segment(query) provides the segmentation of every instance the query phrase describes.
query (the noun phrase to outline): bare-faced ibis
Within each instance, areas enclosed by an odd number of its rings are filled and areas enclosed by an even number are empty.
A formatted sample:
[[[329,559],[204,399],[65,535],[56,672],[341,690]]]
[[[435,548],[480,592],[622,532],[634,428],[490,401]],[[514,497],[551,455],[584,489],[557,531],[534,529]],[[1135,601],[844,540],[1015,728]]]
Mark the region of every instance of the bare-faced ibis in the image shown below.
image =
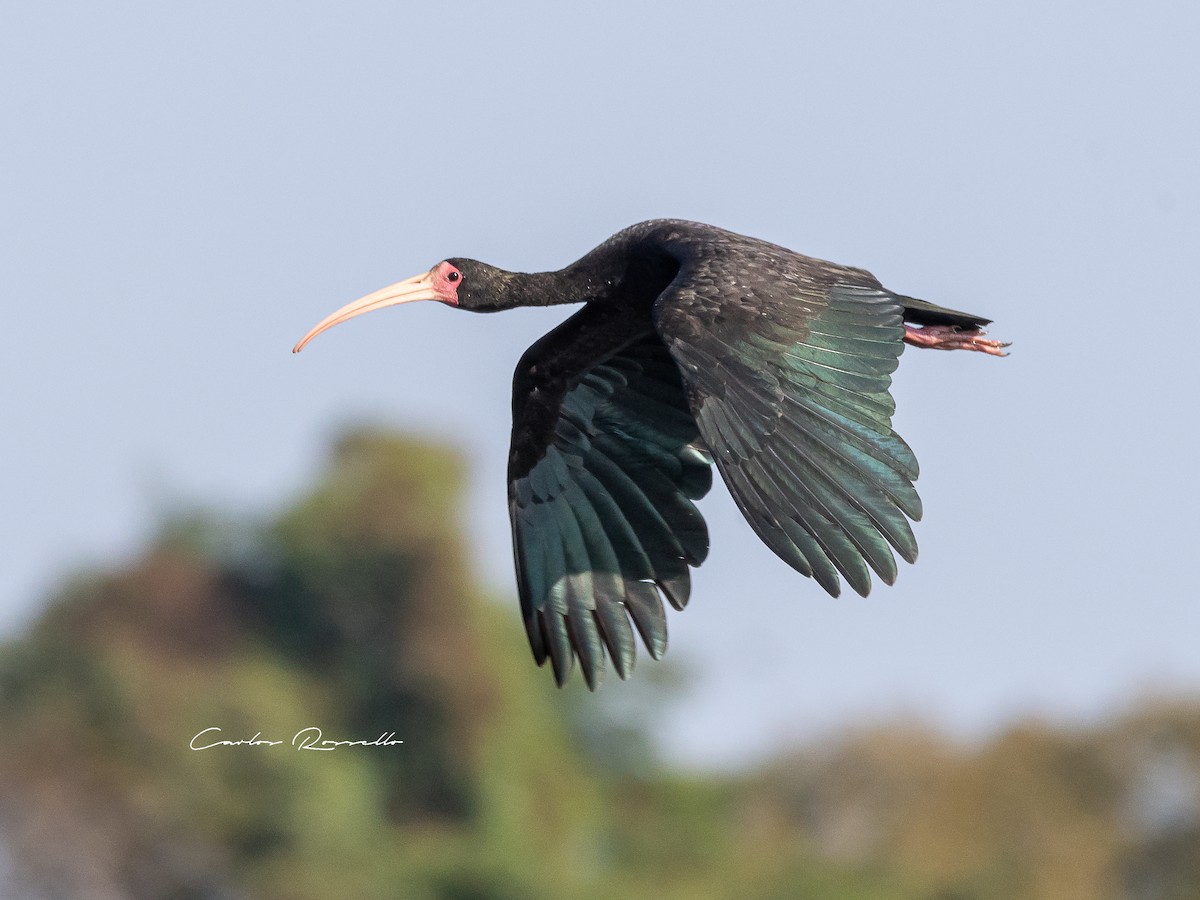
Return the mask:
[[[841,576],[862,596],[871,588],[869,568],[890,585],[897,575],[892,549],[911,564],[918,552],[909,521],[921,518],[915,454],[890,426],[894,405],[888,389],[904,345],[1002,355],[1004,344],[982,337],[987,319],[890,292],[869,272],[814,259],[763,241],[689,221],[655,220],[628,227],[559,272],[511,273],[470,259],[448,258],[428,271],[352,302],[321,321],[293,348],[298,352],[318,333],[367,311],[425,299],[476,312],[580,302],[585,306],[526,350],[515,371],[508,493],[520,603],[528,637],[539,666],[550,658],[557,683],[564,684],[577,656],[589,688],[602,678],[606,650],[622,679],[632,670],[636,649],[630,618],[653,658],[662,657],[668,643],[661,593],[677,610],[686,606],[690,591],[689,568],[701,565],[709,548],[706,524],[694,503],[710,489],[714,462],[749,525],[780,558],[836,596]]]

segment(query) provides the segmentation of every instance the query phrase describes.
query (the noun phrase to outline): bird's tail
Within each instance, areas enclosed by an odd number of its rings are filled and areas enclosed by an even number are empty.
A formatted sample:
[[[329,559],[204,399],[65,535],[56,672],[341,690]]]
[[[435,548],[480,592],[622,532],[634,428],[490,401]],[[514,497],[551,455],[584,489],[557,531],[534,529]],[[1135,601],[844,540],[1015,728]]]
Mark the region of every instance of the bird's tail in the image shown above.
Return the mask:
[[[904,307],[904,320],[920,325],[949,325],[967,328],[979,328],[992,322],[988,318],[954,310],[921,300],[903,295],[895,295]]]

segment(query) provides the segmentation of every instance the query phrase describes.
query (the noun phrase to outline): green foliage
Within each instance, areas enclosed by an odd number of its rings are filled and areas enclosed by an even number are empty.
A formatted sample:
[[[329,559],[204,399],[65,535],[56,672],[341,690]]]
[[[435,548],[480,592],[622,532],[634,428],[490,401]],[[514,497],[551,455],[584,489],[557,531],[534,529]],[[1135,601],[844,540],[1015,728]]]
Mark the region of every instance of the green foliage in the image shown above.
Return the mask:
[[[1200,878],[1200,707],[1152,705],[1101,729],[1068,732],[1032,723],[978,747],[961,747],[920,728],[894,726],[845,736],[736,777],[673,773],[655,759],[645,727],[648,710],[661,709],[672,688],[670,667],[641,664],[632,684],[611,683],[596,697],[574,682],[561,692],[533,664],[511,603],[489,603],[473,580],[458,524],[462,464],[445,449],[380,433],[357,432],[344,437],[315,488],[276,520],[255,527],[199,515],[169,523],[143,558],[122,570],[91,576],[66,588],[36,625],[0,657],[0,840],[12,859],[14,884],[0,884],[4,896],[29,888],[64,897],[383,898],[764,898],[961,900],[1196,897]],[[394,731],[403,745],[297,752],[291,736],[314,724],[333,739],[370,739]],[[266,738],[283,744],[188,749],[193,735],[214,725],[227,740]]]

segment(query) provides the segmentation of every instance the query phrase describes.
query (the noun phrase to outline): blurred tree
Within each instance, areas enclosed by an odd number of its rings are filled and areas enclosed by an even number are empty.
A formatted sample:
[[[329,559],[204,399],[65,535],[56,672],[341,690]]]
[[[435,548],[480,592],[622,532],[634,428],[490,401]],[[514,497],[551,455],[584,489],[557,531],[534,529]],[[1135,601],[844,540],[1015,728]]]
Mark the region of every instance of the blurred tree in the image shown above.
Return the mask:
[[[591,696],[577,683],[560,692],[532,664],[512,605],[488,603],[475,583],[459,525],[463,466],[448,449],[367,429],[345,435],[312,491],[273,521],[255,525],[195,514],[169,522],[141,559],[119,570],[78,579],[63,590],[28,634],[6,646],[0,661],[0,896],[111,898],[538,898],[812,898],[822,900],[994,900],[1014,898],[1172,900],[1200,897],[1200,706],[1148,704],[1124,719],[1087,731],[1024,724],[979,747],[959,746],[926,729],[902,724],[855,732],[736,777],[671,772],[654,755],[645,725],[673,691],[671,668],[644,665],[636,680]],[[403,745],[298,753],[291,736],[310,725],[334,739],[372,739],[394,731]],[[283,744],[189,750],[191,737],[212,726],[227,740],[266,738]]]

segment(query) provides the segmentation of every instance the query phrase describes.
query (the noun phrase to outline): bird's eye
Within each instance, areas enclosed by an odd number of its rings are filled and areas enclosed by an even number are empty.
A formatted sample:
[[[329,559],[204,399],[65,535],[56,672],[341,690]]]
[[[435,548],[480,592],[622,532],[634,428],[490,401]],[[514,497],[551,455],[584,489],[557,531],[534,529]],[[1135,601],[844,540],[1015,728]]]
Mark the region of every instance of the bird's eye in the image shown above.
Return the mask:
[[[456,270],[451,270],[447,275],[447,280],[451,283],[455,283],[459,281],[461,277],[460,273]]]

